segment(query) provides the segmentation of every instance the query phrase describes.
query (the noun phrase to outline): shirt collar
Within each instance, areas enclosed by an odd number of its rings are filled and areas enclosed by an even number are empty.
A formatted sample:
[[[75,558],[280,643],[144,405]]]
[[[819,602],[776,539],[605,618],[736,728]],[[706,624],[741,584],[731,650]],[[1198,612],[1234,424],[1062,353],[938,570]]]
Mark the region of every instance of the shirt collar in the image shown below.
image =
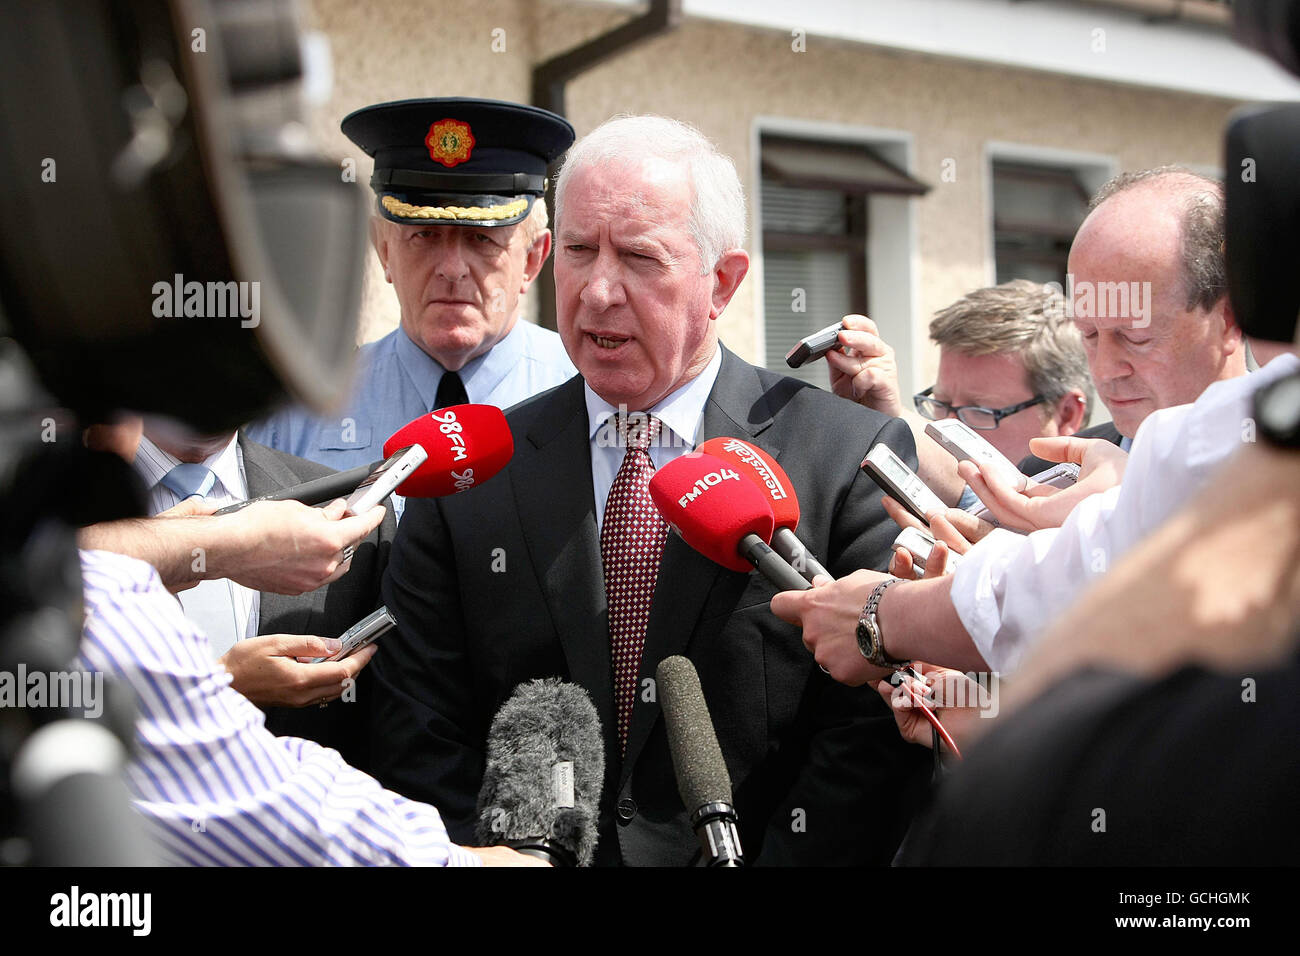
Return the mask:
[[[708,364],[696,377],[673,391],[647,412],[655,416],[680,439],[694,449],[703,416],[704,407],[716,381],[722,361],[722,349],[715,343],[714,353]],[[618,414],[619,410],[601,398],[584,381],[584,390],[589,426],[589,439],[593,439],[599,429],[608,418]]]
[[[476,357],[458,371],[471,402],[484,402],[522,359],[525,346],[522,318],[517,318],[511,331],[484,354]],[[427,409],[436,407],[437,390],[445,369],[409,337],[404,327],[399,326],[396,342],[396,349],[399,360]]]
[[[142,435],[137,450],[133,466],[151,490],[156,487],[171,469],[181,463],[177,458],[161,449],[147,437]],[[211,469],[228,494],[239,496],[243,494],[243,482],[240,470],[240,456],[238,452],[238,435],[233,435],[229,444],[200,463]]]

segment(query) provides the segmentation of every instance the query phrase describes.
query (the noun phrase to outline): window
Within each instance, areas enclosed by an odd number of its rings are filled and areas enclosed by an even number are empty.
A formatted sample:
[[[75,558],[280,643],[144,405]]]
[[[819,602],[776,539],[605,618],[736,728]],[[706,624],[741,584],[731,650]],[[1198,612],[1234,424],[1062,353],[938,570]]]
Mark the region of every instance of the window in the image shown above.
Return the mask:
[[[765,366],[826,388],[830,385],[826,362],[818,361],[793,371],[785,364],[785,355],[799,338],[836,322],[847,312],[868,312],[868,238],[872,195],[903,197],[923,194],[927,188],[864,146],[766,135],[761,138],[761,215],[764,270]]]
[[[1069,249],[1075,233],[1085,217],[1090,194],[1077,170],[1063,166],[1045,166],[1013,161],[993,160],[994,245],[996,284],[1022,278],[1041,283],[1056,282],[1064,287]]]

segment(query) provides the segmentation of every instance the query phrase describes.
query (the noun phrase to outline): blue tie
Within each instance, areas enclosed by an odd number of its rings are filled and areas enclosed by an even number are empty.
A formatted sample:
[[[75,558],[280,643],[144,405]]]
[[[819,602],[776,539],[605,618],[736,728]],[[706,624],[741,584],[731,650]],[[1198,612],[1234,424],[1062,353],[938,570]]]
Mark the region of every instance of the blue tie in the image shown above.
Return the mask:
[[[205,497],[212,489],[216,480],[216,475],[212,470],[202,464],[179,464],[173,468],[161,479],[161,483],[176,494],[182,500],[195,495]]]

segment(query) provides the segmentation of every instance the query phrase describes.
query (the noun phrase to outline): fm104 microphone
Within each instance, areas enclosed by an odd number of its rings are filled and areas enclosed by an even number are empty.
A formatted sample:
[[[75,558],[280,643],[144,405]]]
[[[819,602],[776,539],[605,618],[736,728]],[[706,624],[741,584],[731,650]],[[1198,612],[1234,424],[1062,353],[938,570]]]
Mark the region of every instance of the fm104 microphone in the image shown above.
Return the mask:
[[[756,568],[781,590],[807,590],[810,584],[768,545],[774,526],[773,512],[766,495],[727,463],[712,455],[694,452],[683,456],[657,470],[649,482],[649,491],[659,513],[687,544],[711,560],[731,570],[743,572]]]
[[[592,862],[598,834],[598,811],[604,776],[604,749],[602,729],[595,707],[582,687],[553,678],[520,684],[493,719],[487,743],[486,767],[478,799],[477,837],[482,845],[505,845],[558,866],[588,866]]]
[[[800,518],[799,503],[791,481],[785,471],[767,452],[755,445],[737,438],[717,437],[704,442],[698,450],[730,463],[738,473],[755,484],[768,498],[773,511],[775,528],[770,544],[773,549],[810,583],[817,574],[834,577],[811,553],[795,534]]]
[[[441,497],[464,491],[493,477],[509,462],[513,454],[513,439],[503,413],[497,406],[467,404],[448,407],[419,417],[398,430],[384,445],[385,459],[310,481],[266,495],[229,505],[216,511],[216,515],[228,514],[263,500],[294,500],[313,505],[348,496],[379,467],[401,449],[419,444],[429,457],[396,488],[395,494],[418,498]]]
[[[730,779],[694,666],[686,657],[672,656],[661,661],[656,670],[657,693],[664,715],[671,756],[683,804],[691,815],[691,823],[700,840],[706,866],[738,867],[745,865],[738,832]]]

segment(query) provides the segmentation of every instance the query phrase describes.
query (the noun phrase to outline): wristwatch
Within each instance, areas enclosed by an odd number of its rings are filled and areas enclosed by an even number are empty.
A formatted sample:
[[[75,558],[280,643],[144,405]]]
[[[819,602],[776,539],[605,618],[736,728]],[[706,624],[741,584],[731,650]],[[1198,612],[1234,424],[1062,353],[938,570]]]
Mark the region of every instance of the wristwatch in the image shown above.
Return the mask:
[[[1285,448],[1300,448],[1300,373],[1296,373],[1271,383],[1256,393],[1254,401],[1255,420],[1258,430],[1270,444]]]
[[[883,593],[891,586],[898,583],[901,579],[892,577],[879,583],[872,591],[863,609],[856,630],[857,643],[861,654],[870,663],[879,667],[897,668],[909,662],[889,657],[885,651],[877,617],[877,610]]]

